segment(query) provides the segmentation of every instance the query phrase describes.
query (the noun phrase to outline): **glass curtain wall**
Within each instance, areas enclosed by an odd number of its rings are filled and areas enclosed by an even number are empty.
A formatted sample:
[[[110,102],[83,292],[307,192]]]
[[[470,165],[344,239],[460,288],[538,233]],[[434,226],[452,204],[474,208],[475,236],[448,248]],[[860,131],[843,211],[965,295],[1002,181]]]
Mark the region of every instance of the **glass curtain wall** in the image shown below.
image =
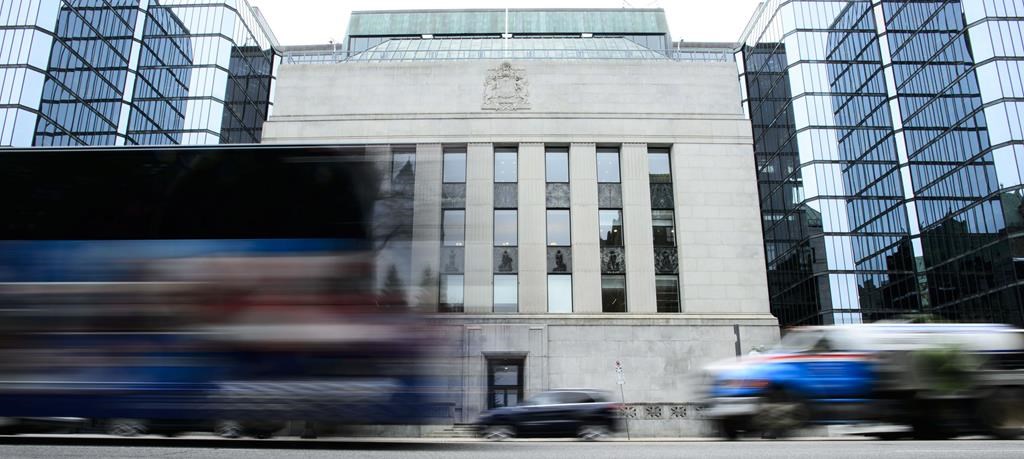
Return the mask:
[[[752,123],[772,310],[783,325],[871,321],[922,313],[959,321],[1022,322],[1021,288],[1012,248],[1016,233],[1011,222],[1020,220],[1021,121],[1012,98],[1022,87],[1016,49],[995,43],[1020,42],[1021,7],[1009,1],[770,1],[753,21],[737,58],[745,106]],[[999,129],[987,118],[994,114],[1000,117]]]
[[[278,60],[271,33],[260,15],[244,1],[213,0],[198,2],[191,0],[0,0],[0,73],[0,146],[254,143],[260,141],[262,125],[271,112],[274,80]]]

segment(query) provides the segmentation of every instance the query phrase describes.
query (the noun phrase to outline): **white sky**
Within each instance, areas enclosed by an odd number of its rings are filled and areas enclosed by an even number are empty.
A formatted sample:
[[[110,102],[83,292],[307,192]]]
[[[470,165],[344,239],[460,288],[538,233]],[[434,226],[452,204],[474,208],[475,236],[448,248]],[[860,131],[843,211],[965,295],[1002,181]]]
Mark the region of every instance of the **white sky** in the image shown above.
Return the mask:
[[[416,0],[248,0],[252,5],[260,8],[282,45],[323,44],[333,39],[339,42],[343,39],[351,11],[356,10],[493,8],[618,8],[622,7],[651,8],[661,7],[665,10],[673,40],[736,42],[760,0],[514,0],[436,0],[432,1]]]

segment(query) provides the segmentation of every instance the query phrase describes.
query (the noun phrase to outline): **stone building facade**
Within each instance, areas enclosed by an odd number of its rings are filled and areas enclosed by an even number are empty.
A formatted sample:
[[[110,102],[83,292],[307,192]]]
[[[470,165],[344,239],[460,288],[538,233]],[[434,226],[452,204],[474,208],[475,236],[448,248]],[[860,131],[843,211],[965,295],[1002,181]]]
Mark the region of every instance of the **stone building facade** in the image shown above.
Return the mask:
[[[749,125],[741,108],[736,67],[726,46],[719,46],[723,59],[677,58],[635,50],[625,54],[569,58],[508,53],[457,59],[421,57],[333,60],[280,67],[275,111],[264,127],[263,142],[281,144],[367,144],[389,156],[392,180],[404,180],[413,197],[406,254],[385,262],[382,275],[409,287],[408,301],[432,312],[457,345],[459,358],[451,373],[453,423],[471,422],[484,409],[518,402],[543,390],[572,387],[605,389],[625,399],[634,435],[694,435],[710,431],[693,402],[699,388],[698,371],[705,363],[732,357],[779,340],[778,323],[769,313],[763,247]],[[624,366],[624,385],[617,384],[615,362]],[[506,50],[521,50],[523,45],[506,44]]]

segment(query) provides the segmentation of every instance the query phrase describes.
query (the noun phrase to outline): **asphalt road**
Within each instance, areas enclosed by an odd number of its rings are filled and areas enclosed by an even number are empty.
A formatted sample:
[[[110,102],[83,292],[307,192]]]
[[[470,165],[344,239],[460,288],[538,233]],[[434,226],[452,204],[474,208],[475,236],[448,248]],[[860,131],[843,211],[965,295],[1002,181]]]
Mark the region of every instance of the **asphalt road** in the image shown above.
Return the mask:
[[[752,440],[735,442],[713,441],[676,441],[626,442],[526,441],[518,440],[500,443],[409,440],[378,440],[356,441],[324,440],[234,440],[202,439],[38,437],[0,437],[0,458],[17,458],[242,458],[247,459],[316,458],[525,458],[534,459],[671,458],[688,457],[711,458],[873,458],[1024,458],[1024,441],[959,440],[945,441],[875,441],[854,439],[838,440],[809,439],[782,441]]]

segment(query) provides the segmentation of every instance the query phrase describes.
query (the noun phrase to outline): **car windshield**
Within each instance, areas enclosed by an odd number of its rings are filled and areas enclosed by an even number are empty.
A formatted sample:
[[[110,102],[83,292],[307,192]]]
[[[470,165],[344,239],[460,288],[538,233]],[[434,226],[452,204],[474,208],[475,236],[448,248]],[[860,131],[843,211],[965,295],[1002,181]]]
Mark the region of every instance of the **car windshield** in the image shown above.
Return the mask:
[[[815,347],[822,338],[824,334],[821,330],[794,330],[789,332],[781,339],[780,343],[770,351],[774,353],[786,353],[807,351]]]

